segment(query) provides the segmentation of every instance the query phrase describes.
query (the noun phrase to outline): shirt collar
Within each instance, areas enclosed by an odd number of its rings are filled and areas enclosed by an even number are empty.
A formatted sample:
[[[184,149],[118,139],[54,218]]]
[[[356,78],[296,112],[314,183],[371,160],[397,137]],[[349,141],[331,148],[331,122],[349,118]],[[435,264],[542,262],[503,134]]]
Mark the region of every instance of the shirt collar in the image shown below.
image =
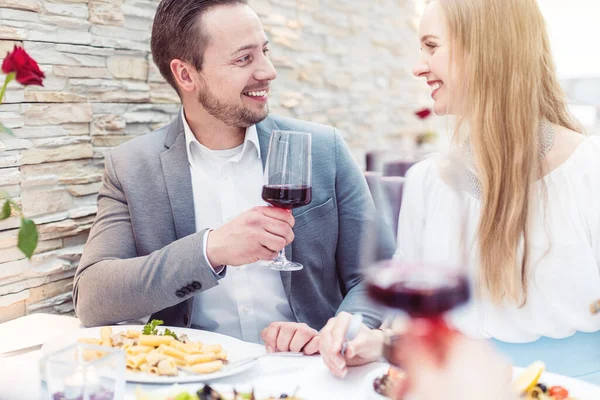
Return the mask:
[[[256,126],[257,125],[251,125],[246,130],[242,151],[240,154],[240,159],[246,153],[254,150],[257,157],[259,160],[261,157],[261,153]],[[202,145],[196,138],[191,129],[185,117],[184,110],[182,106],[181,115],[183,123],[186,142],[186,149],[189,161],[192,159],[191,147],[193,143],[210,152],[211,150]]]

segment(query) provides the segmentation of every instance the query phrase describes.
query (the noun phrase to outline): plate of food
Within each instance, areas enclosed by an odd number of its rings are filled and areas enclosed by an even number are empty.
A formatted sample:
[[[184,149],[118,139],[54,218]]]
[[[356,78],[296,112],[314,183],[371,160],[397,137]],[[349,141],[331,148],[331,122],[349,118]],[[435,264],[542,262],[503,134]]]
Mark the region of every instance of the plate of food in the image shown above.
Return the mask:
[[[388,400],[392,398],[394,393],[397,393],[399,385],[404,385],[406,377],[403,371],[391,366],[385,365],[372,371],[364,378],[367,393],[366,398],[370,400]]]
[[[538,360],[526,368],[513,367],[513,387],[521,400],[600,400],[600,387],[575,379],[551,373],[545,371],[545,365]],[[392,393],[395,393],[398,386],[404,384],[406,377],[403,372],[387,365],[374,370],[365,377],[364,385],[367,389],[367,398],[371,400],[384,400],[393,398]],[[407,396],[405,400],[416,400],[411,396]]]
[[[270,387],[260,387],[256,388],[246,385],[233,386],[224,384],[196,385],[186,384],[188,385],[174,385],[170,387],[156,390],[145,390],[138,387],[132,400],[235,400],[274,400],[278,399],[295,400],[304,400],[299,388],[292,388],[291,390],[277,389],[270,385]]]
[[[162,321],[154,320],[146,325],[120,325],[91,328],[78,330],[69,335],[51,340],[43,345],[42,353],[46,355],[77,342],[122,349],[125,354],[125,380],[130,382],[171,384],[178,383],[209,381],[240,373],[252,367],[257,362],[250,359],[266,353],[263,346],[244,342],[235,338],[211,332],[184,328],[162,327]],[[104,356],[99,350],[86,356],[90,360]],[[240,363],[243,359],[250,361]]]

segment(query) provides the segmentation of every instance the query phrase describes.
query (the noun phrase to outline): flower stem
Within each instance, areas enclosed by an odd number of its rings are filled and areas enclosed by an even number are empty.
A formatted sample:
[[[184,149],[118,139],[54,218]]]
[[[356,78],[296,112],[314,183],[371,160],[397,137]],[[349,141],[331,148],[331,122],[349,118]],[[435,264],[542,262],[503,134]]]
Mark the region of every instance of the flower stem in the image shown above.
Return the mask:
[[[4,84],[0,93],[0,103],[2,103],[5,92],[8,85],[11,81],[15,79],[16,75],[16,73],[15,72],[11,72],[6,76]]]
[[[24,217],[22,210],[18,204],[9,196],[7,192],[3,191],[1,192],[0,193],[0,198],[5,200],[8,201],[11,206],[21,217],[21,218],[25,218]]]

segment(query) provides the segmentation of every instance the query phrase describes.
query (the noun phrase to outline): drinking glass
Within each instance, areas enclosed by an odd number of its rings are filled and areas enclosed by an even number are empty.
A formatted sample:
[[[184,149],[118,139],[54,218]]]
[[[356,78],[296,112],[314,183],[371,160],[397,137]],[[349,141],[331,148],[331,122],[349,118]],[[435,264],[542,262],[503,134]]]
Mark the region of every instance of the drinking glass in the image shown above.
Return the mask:
[[[312,166],[311,137],[310,133],[275,130],[271,136],[269,148],[264,174],[264,183],[262,191],[262,199],[272,206],[289,210],[309,204],[312,198]],[[303,268],[302,264],[287,260],[284,249],[282,249],[274,260],[259,263],[265,268],[280,271],[295,271]]]
[[[125,356],[123,350],[100,346],[78,343],[45,356],[41,361],[41,369],[47,385],[48,398],[52,400],[115,400],[124,398],[125,383],[124,379],[125,367]]]
[[[418,248],[440,248],[428,253],[415,251],[405,252],[401,251],[392,259],[375,263],[367,268],[365,275],[368,295],[373,300],[384,307],[388,314],[386,336],[384,340],[384,356],[393,365],[401,367],[401,355],[397,350],[404,333],[409,332],[424,337],[425,341],[443,362],[445,345],[455,332],[447,323],[448,316],[462,306],[468,303],[471,297],[471,286],[467,268],[472,232],[467,224],[467,215],[469,200],[469,175],[465,158],[460,152],[451,152],[436,159],[437,177],[442,181],[445,209],[448,213],[448,221],[428,221],[425,225],[427,240],[423,237],[407,238],[416,243]],[[404,193],[410,196],[410,180],[408,186],[404,187]],[[425,246],[424,239],[436,246]],[[404,200],[401,207],[411,207]],[[415,212],[415,210],[406,209],[402,212]],[[402,237],[398,246],[402,246]],[[404,253],[413,253],[409,257]]]

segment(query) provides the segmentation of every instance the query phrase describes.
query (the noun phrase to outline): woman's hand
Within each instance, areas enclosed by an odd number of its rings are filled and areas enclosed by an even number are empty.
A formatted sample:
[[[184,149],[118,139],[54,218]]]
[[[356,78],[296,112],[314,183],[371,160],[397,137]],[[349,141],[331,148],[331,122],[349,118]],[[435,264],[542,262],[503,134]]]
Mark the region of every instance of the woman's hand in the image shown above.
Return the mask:
[[[383,332],[376,330],[372,330],[363,324],[354,340],[349,341],[344,355],[341,354],[342,346],[352,317],[350,313],[342,312],[336,317],[330,319],[324,328],[320,331],[320,353],[326,365],[335,376],[344,377],[347,373],[347,367],[362,365],[375,361],[381,356],[383,344]]]

